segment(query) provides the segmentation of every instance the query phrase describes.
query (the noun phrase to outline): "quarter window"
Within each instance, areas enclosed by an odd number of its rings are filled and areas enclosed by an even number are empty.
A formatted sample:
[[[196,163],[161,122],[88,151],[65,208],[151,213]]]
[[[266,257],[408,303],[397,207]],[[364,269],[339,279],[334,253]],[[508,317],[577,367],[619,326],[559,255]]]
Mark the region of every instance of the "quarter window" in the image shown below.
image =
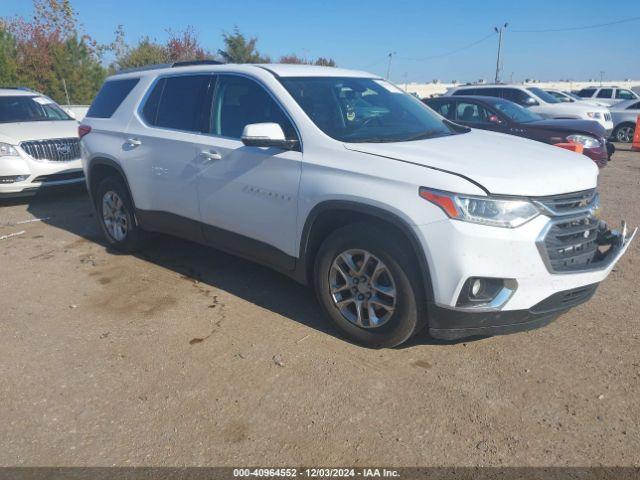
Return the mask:
[[[254,81],[244,77],[228,75],[222,75],[219,81],[212,114],[213,118],[213,133],[221,136],[240,139],[245,125],[257,123],[278,123],[283,130],[287,139],[297,139],[295,129],[281,108],[267,92],[264,88]]]
[[[129,79],[115,80],[105,82],[92,103],[86,115],[87,117],[98,118],[110,118],[135,86],[140,79],[134,78]]]

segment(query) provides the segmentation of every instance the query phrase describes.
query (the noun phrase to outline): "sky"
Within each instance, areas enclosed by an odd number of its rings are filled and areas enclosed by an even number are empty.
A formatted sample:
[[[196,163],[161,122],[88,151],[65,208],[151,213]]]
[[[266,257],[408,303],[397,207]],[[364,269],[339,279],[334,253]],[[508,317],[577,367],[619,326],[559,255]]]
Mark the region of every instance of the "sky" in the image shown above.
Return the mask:
[[[388,54],[393,52],[390,79],[397,83],[411,82],[492,80],[495,73],[498,36],[492,33],[494,27],[507,23],[503,45],[503,81],[521,81],[527,78],[542,80],[570,79],[575,81],[600,78],[601,73],[608,80],[640,79],[640,5],[637,0],[617,0],[613,9],[601,0],[538,1],[534,2],[477,0],[437,1],[401,0],[328,0],[304,1],[278,0],[71,0],[84,30],[101,43],[111,43],[116,25],[123,24],[128,44],[146,36],[161,41],[167,38],[167,30],[180,31],[189,26],[195,30],[202,45],[213,53],[222,46],[222,32],[232,31],[236,25],[244,35],[258,37],[258,50],[274,58],[291,53],[310,58],[321,56],[334,58],[340,67],[365,70],[385,76],[388,66]],[[33,14],[30,0],[0,0],[0,17]],[[632,19],[636,20],[605,27],[557,32],[529,33],[521,31],[570,28]]]

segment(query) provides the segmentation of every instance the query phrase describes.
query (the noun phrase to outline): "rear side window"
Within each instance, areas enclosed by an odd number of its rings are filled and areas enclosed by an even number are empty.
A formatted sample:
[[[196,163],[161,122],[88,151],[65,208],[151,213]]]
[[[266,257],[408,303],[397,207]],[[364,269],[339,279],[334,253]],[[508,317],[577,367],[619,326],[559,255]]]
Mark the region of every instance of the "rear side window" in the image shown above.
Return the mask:
[[[86,117],[99,118],[110,118],[138,82],[140,80],[136,78],[131,79],[113,80],[105,82],[87,112]]]
[[[454,113],[453,102],[447,101],[441,101],[439,102],[434,102],[433,104],[427,103],[427,105],[444,117],[453,121],[454,117]]]
[[[595,88],[585,88],[587,89],[583,89],[578,92],[577,95],[583,98],[591,98],[594,94],[596,90]]]
[[[192,132],[206,133],[208,129],[208,110],[205,106],[207,102],[206,97],[213,77],[209,75],[191,75],[185,76],[167,77],[158,82],[143,107],[143,113],[145,120],[154,126]]]
[[[613,94],[613,90],[611,89],[602,89],[598,92],[597,97],[598,98],[603,98],[608,99],[612,98]]]

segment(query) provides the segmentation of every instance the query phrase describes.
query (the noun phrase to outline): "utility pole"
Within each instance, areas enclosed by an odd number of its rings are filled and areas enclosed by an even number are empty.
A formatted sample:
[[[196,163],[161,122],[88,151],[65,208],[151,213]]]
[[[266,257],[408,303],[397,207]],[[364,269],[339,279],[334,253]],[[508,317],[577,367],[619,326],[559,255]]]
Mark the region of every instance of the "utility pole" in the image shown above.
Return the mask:
[[[604,86],[603,85],[603,78],[605,73],[604,71],[600,71],[600,87]]]
[[[64,78],[62,80],[64,89],[67,102],[67,106],[71,105],[70,104],[70,100],[67,88],[66,81]]]
[[[496,84],[500,82],[501,57],[502,44],[503,34],[504,30],[508,27],[508,23],[504,23],[504,25],[500,27],[494,27],[495,32],[499,34],[499,41],[496,66],[495,81]]]
[[[390,77],[391,65],[393,56],[397,53],[395,52],[390,52],[388,55],[388,66],[387,71],[386,78],[388,81]]]

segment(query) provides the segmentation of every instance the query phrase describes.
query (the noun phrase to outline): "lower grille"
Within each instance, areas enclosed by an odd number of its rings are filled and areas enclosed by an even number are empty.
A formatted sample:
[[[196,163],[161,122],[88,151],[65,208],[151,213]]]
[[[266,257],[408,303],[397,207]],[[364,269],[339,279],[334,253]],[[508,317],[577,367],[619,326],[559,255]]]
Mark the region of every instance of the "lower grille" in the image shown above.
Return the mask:
[[[538,242],[538,246],[545,262],[551,272],[564,272],[577,271],[591,268],[593,263],[597,260],[599,251],[597,240],[599,221],[589,213],[587,214],[554,220]]]
[[[79,138],[63,138],[59,139],[39,140],[24,141],[19,145],[28,155],[37,160],[60,161],[72,161],[80,158]]]
[[[589,300],[594,294],[599,284],[593,284],[586,286],[559,292],[547,298],[530,309],[534,313],[547,313],[564,310],[576,306]]]
[[[38,183],[43,182],[41,183],[64,181],[68,180],[81,179],[85,177],[82,171],[76,171],[78,172],[63,173],[39,176],[34,179],[32,183]]]

